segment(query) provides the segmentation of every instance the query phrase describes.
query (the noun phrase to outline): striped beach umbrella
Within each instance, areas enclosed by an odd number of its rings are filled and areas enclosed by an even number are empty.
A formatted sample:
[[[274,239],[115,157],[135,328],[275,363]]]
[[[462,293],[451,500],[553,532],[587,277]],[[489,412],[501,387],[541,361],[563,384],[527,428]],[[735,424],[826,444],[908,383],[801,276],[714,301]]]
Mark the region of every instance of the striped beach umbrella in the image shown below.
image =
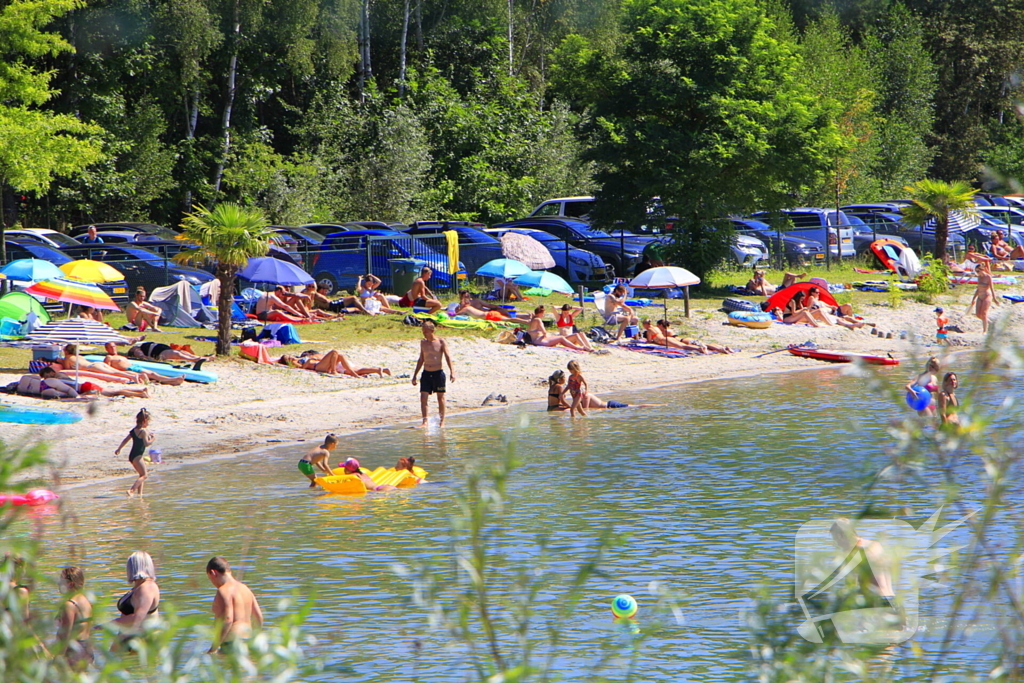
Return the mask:
[[[130,341],[109,326],[94,320],[78,318],[70,318],[63,320],[50,322],[37,328],[27,338],[29,342],[59,344],[70,343],[103,344],[110,342],[118,344],[126,344]]]
[[[23,290],[28,294],[39,296],[56,301],[107,310],[119,310],[119,308],[107,294],[96,285],[63,278],[55,278],[38,282]]]
[[[99,283],[123,280],[125,275],[106,263],[87,259],[80,259],[63,264],[58,268],[68,277],[80,281],[90,283]]]

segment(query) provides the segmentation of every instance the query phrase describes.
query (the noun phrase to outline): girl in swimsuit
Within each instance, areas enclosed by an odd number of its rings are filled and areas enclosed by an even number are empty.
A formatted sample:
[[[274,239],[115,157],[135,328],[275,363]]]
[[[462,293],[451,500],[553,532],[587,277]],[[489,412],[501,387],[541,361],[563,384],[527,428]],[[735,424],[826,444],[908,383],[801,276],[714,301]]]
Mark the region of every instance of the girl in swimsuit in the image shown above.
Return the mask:
[[[584,408],[587,397],[587,383],[582,374],[579,364],[575,361],[570,361],[567,366],[570,373],[567,383],[566,389],[572,397],[573,401],[570,407],[570,415],[575,417],[577,410],[581,416],[587,415]]]
[[[938,404],[940,420],[942,424],[946,424],[961,425],[956,411],[959,405],[955,392],[959,385],[958,376],[952,372],[947,372],[943,379],[941,390],[938,395]]]
[[[57,617],[57,634],[58,642],[65,645],[64,655],[72,669],[80,669],[93,661],[93,652],[91,637],[92,604],[83,591],[84,585],[84,572],[79,566],[69,566],[62,570],[58,580],[58,584],[63,594],[67,596]]]
[[[129,557],[126,565],[128,582],[133,584],[132,588],[117,601],[117,608],[122,615],[112,622],[121,627],[122,639],[114,644],[114,650],[120,644],[126,644],[139,635],[146,623],[157,619],[160,599],[160,590],[157,584],[155,567],[151,557],[146,551],[136,551]]]
[[[565,386],[565,373],[561,370],[557,370],[548,378],[547,411],[557,411],[568,410],[571,406],[564,400]]]
[[[148,475],[143,456],[147,447],[153,443],[156,435],[148,429],[150,422],[150,415],[144,407],[138,413],[136,417],[136,425],[123,440],[114,452],[117,456],[130,440],[132,444],[129,456],[129,462],[137,472],[139,476],[127,493],[129,497],[136,495],[142,496],[144,483]]]
[[[576,383],[576,389],[583,395],[579,399],[579,411],[585,415],[584,409],[610,409],[631,407],[631,405],[612,400],[605,401],[590,392],[580,372],[579,379],[581,383]],[[549,379],[549,386],[554,381],[560,388],[559,398],[560,404],[571,411],[573,407],[566,403],[564,397],[567,392],[573,396],[575,405],[577,395],[573,391],[574,377],[570,376],[568,383],[564,384],[564,372],[557,371]],[[574,366],[579,373],[579,364],[575,361],[570,361],[568,368],[572,374]],[[549,405],[548,410],[556,410],[551,406],[554,388],[549,388]],[[635,407],[653,407],[659,404],[640,404]]]
[[[920,415],[925,415],[932,416],[936,414],[935,406],[936,402],[935,394],[939,391],[938,380],[938,376],[941,372],[941,368],[937,357],[931,357],[927,362],[924,372],[920,373],[916,379],[905,386],[905,390],[909,392],[913,391],[914,387],[923,387],[928,391],[933,394],[933,399],[924,410],[918,411]]]

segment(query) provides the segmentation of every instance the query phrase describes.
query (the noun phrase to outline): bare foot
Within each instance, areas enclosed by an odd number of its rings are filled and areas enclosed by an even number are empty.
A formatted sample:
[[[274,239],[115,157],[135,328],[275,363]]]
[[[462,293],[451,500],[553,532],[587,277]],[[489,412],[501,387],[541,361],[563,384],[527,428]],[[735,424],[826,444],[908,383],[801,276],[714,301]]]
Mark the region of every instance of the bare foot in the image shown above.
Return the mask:
[[[387,368],[382,368],[382,377],[386,375],[387,376],[391,376],[392,372]]]
[[[316,482],[314,481],[310,484],[309,488],[314,488],[316,486]]]
[[[428,425],[427,421],[425,419],[419,426],[419,428],[426,428]]]
[[[126,491],[126,495],[130,498],[135,496],[135,493],[133,489],[130,489]]]
[[[446,426],[445,421],[446,420],[441,420],[439,423],[439,427],[443,427],[442,428]]]

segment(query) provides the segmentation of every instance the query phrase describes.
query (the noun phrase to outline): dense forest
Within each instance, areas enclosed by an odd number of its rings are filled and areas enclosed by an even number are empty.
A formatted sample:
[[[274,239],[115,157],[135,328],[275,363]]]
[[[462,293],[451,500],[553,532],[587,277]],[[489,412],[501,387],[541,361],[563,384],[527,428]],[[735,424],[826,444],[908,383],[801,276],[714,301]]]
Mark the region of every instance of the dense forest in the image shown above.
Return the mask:
[[[86,222],[140,220],[176,225],[191,206],[229,200],[260,207],[274,224],[370,219],[471,218],[489,222],[521,216],[546,197],[598,192],[607,213],[619,218],[640,215],[651,197],[661,197],[667,210],[694,221],[761,208],[880,199],[900,195],[905,184],[927,177],[989,184],[1024,175],[1024,127],[1016,109],[1024,51],[1024,0],[357,0],[0,0],[0,171],[6,224],[57,228]]]

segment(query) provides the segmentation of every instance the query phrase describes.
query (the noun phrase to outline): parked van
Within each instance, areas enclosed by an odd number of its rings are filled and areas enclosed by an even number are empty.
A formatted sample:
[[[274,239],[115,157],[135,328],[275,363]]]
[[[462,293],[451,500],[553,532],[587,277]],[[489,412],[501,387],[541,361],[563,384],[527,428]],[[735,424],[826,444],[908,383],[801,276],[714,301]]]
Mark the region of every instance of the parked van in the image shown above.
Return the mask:
[[[752,214],[751,218],[773,225],[777,220],[787,220],[794,226],[785,230],[790,235],[803,237],[827,245],[832,258],[851,258],[855,257],[854,235],[847,216],[841,211],[831,209],[802,207],[774,212],[760,212]]]

